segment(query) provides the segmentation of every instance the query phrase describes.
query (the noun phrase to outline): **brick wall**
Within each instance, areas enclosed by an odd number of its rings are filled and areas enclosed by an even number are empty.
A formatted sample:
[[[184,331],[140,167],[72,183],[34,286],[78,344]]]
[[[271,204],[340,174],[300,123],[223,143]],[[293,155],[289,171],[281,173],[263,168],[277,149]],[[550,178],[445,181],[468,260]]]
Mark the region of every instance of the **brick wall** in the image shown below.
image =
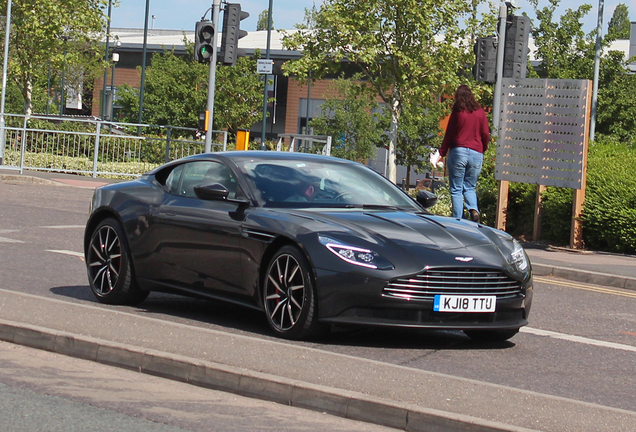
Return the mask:
[[[140,73],[136,68],[115,67],[115,80],[114,82],[115,86],[120,86],[127,84],[133,87],[140,87],[141,78]],[[101,94],[103,90],[103,75],[96,79],[93,92],[93,101],[91,114],[94,116],[100,116],[101,98]],[[112,68],[109,68],[106,82],[107,86],[111,86],[112,72]]]
[[[285,134],[294,134],[299,133],[297,129],[298,125],[300,101],[302,99],[306,99],[308,90],[307,83],[303,83],[291,77],[289,80],[287,95],[287,108],[285,122]],[[312,83],[311,92],[311,99],[323,99],[332,98],[336,93],[333,87],[335,80],[325,80]]]

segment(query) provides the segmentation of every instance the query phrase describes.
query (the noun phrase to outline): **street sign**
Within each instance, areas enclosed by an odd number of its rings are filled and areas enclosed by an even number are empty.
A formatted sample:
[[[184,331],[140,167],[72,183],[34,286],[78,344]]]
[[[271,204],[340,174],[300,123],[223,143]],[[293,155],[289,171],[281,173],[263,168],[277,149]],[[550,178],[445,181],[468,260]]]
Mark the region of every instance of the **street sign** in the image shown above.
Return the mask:
[[[273,68],[273,61],[269,59],[258,59],[257,62],[257,73],[262,74],[272,74]]]

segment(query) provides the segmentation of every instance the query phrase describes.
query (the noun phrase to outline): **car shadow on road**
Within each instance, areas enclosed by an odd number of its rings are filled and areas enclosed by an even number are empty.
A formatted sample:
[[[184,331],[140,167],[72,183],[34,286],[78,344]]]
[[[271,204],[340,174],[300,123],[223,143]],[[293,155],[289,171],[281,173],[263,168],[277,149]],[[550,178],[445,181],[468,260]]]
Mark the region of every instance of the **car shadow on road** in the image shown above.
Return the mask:
[[[87,285],[84,286],[64,286],[51,288],[50,291],[57,296],[66,297],[87,302],[108,309],[141,314],[171,321],[177,321],[197,327],[213,328],[234,333],[241,333],[279,340],[270,330],[263,312],[242,306],[220,301],[215,301],[153,291],[146,300],[136,306],[123,306],[105,305],[98,302]],[[328,332],[310,341],[289,341],[289,343],[316,347],[330,347],[334,348],[359,347],[378,349],[468,350],[489,349],[506,349],[516,346],[512,341],[496,342],[486,342],[470,340],[462,331],[402,328],[363,327],[349,326],[331,326]]]

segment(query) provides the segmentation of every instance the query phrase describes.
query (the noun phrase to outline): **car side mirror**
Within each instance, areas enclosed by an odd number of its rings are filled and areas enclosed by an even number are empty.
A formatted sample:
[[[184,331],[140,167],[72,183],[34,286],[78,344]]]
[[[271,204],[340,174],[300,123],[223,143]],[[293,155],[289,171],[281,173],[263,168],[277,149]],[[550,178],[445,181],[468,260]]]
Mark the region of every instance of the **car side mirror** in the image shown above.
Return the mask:
[[[425,208],[429,208],[433,206],[437,203],[437,196],[433,193],[429,191],[425,190],[419,190],[416,195],[416,200],[421,206]]]
[[[213,184],[203,184],[195,186],[194,189],[195,195],[199,198],[205,200],[226,200],[229,194],[229,190],[219,183]]]

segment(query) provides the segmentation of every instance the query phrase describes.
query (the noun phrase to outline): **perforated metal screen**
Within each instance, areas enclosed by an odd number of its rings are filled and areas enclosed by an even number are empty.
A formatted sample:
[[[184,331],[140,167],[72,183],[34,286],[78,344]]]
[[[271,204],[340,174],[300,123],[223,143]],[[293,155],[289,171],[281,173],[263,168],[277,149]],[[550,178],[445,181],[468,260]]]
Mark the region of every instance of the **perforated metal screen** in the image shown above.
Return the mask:
[[[497,150],[495,173],[495,179],[509,181],[580,189],[583,181],[586,146],[588,94],[588,88],[592,85],[589,80],[539,79],[520,79],[504,78],[502,88],[502,110],[500,118],[501,132]]]

